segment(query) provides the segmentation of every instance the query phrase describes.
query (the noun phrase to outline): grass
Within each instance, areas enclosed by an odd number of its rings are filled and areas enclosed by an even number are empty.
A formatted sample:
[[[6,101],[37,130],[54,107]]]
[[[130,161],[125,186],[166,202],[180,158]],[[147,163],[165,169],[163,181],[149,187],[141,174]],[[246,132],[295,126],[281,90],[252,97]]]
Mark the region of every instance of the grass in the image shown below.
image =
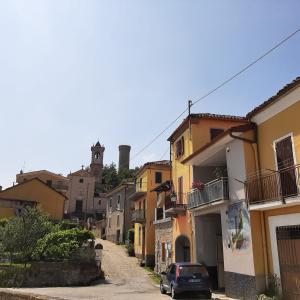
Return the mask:
[[[0,268],[1,266],[6,267],[13,267],[22,269],[25,268],[30,268],[31,266],[30,262],[29,264],[28,262],[26,265],[22,263],[13,263],[8,262],[4,263],[0,263]]]
[[[153,269],[149,267],[143,267],[148,273],[149,277],[155,282],[153,283],[160,284],[161,276],[159,274],[155,273]]]

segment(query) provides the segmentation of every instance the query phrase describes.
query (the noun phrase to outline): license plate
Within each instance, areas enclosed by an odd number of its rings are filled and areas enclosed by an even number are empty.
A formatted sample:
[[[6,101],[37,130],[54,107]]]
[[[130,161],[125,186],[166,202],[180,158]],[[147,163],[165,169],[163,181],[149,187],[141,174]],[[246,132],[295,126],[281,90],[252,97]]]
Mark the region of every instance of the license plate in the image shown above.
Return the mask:
[[[200,279],[190,279],[189,282],[194,282],[192,283],[200,282]]]

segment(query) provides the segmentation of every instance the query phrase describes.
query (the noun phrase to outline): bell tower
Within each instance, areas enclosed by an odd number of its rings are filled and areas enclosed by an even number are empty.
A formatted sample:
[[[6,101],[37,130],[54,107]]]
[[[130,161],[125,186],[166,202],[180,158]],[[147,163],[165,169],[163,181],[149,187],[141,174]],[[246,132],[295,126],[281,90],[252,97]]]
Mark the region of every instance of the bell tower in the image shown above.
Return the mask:
[[[99,191],[101,189],[102,181],[103,163],[103,159],[105,148],[105,147],[100,144],[99,141],[96,144],[91,147],[91,157],[90,172],[95,178],[95,187],[96,191]]]

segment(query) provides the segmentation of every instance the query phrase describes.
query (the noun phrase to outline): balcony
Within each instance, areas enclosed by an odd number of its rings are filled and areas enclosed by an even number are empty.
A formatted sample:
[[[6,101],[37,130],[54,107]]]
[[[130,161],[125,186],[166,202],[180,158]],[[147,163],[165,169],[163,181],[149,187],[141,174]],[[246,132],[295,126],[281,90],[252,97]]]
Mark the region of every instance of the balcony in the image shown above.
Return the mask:
[[[188,195],[188,209],[196,208],[197,207],[208,204],[218,201],[223,200],[228,200],[229,198],[228,178],[222,177],[223,178],[216,179],[212,181],[205,184],[204,185],[202,189],[193,189]]]
[[[181,215],[185,215],[187,207],[187,205],[186,204],[178,203],[174,201],[167,201],[165,205],[165,216],[168,217],[176,217]]]
[[[245,186],[246,188],[246,197],[249,204],[251,205],[268,203],[269,202],[279,201],[284,203],[287,198],[294,198],[300,195],[299,185],[300,171],[300,165],[296,165],[277,171],[273,171],[261,172],[257,175],[253,177],[247,179]]]
[[[146,219],[145,221],[145,210],[134,210],[132,213],[132,222],[137,223],[145,223]]]

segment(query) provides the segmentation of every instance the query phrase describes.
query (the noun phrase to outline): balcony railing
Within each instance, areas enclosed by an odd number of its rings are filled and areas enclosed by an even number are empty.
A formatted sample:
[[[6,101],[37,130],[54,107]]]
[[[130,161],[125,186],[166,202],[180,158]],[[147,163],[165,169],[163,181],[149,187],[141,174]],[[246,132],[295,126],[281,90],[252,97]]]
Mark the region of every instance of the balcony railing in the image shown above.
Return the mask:
[[[132,222],[137,223],[144,223],[145,221],[145,210],[134,210],[132,213]]]
[[[263,203],[267,202],[278,201],[285,201],[285,199],[297,196],[300,194],[299,186],[300,172],[300,165],[296,165],[277,171],[270,171],[264,174],[260,174],[254,177],[247,179],[245,186],[246,188],[246,197],[250,205]]]
[[[203,189],[193,189],[188,195],[188,209],[190,209],[207,204],[217,201],[222,200],[229,200],[228,178],[222,177],[223,178],[216,179],[208,183],[204,184],[204,185]]]

